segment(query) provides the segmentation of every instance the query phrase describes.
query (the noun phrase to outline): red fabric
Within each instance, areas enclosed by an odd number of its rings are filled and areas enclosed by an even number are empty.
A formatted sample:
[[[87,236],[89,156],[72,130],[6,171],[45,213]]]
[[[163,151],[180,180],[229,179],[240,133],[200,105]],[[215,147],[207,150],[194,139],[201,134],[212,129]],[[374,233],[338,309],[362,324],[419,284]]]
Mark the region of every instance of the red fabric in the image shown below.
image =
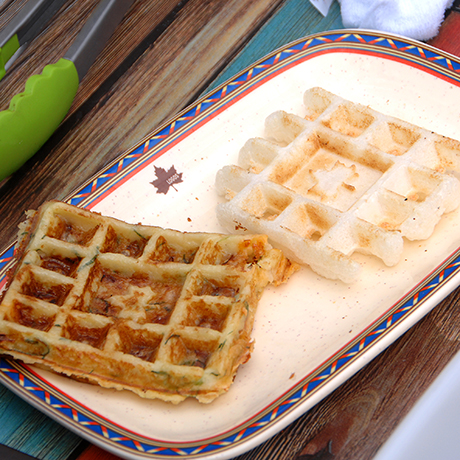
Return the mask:
[[[428,43],[444,51],[446,51],[456,56],[460,56],[460,40],[458,39],[460,36],[460,12],[453,10],[447,17],[441,26],[438,35],[430,41]]]

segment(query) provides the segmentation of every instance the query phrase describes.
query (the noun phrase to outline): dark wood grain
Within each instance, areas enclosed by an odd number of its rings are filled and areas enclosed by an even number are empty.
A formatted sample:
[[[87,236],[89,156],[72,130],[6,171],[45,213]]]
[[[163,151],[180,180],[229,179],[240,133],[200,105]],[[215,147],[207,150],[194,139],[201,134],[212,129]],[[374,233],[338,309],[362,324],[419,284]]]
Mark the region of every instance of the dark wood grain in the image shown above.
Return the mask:
[[[24,209],[35,208],[45,200],[53,198],[62,199],[109,162],[123,153],[159,125],[190,103],[235,52],[275,9],[281,1],[257,0],[245,2],[191,0],[177,3],[163,0],[154,2],[137,1],[109,45],[111,51],[104,51],[94,68],[83,81],[70,115],[48,142],[23,168],[3,183],[0,189],[0,213],[2,221],[0,232],[0,241],[5,245],[15,237],[16,223],[21,221]],[[50,63],[60,53],[55,48],[66,49],[77,32],[77,26],[67,28],[60,24],[53,24],[17,62],[17,67],[2,84],[2,97],[8,92],[13,95],[18,89],[15,77],[20,78],[19,74],[33,72],[37,65],[37,48]],[[94,1],[86,0],[72,3],[62,14],[75,18],[80,23],[94,5]],[[193,46],[198,39],[201,46]],[[121,65],[122,70],[116,74]]]
[[[176,13],[181,10],[186,2],[175,0],[161,0],[153,2],[136,1],[131,8],[82,82],[70,113],[72,114],[98,90],[100,91],[101,85],[121,66],[120,73],[135,61],[144,50],[154,42],[174,19]],[[41,73],[44,65],[55,62],[63,56],[82,28],[97,3],[93,0],[80,0],[66,3],[39,36],[31,43],[17,60],[2,81],[2,90],[0,94],[0,106],[3,110],[7,107],[12,96],[23,91],[25,82],[30,75]],[[26,3],[22,2],[13,2],[7,12],[18,10],[17,3]]]

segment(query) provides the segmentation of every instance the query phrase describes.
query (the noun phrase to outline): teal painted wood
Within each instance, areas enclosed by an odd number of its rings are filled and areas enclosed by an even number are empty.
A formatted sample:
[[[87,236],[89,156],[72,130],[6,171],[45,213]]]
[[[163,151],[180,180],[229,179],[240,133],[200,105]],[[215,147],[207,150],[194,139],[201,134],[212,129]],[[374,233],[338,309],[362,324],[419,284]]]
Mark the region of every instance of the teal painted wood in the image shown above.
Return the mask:
[[[58,460],[67,459],[70,455],[81,442],[80,438],[31,406],[4,387],[0,385],[0,442],[12,448],[42,460]]]
[[[297,39],[319,32],[340,29],[344,28],[341,17],[340,6],[336,0],[332,4],[328,14],[325,18],[311,4],[308,0],[288,0],[276,13],[270,20],[266,22],[260,30],[243,49],[212,83],[206,90],[207,92],[231,78],[236,74],[273,51]]]

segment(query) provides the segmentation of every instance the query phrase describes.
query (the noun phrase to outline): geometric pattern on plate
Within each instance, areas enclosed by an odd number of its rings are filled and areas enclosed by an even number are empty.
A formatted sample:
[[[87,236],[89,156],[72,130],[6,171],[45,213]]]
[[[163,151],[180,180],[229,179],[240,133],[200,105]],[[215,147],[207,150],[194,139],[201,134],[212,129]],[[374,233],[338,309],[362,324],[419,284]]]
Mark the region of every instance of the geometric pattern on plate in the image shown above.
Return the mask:
[[[457,208],[460,202],[460,183],[452,173],[460,172],[460,142],[440,135],[342,98],[316,86],[304,93],[305,118],[279,110],[268,116],[265,122],[266,137],[249,139],[240,151],[238,165],[226,166],[217,172],[216,191],[228,201],[217,206],[218,220],[227,230],[268,234],[271,243],[282,250],[291,259],[309,266],[320,275],[350,283],[359,277],[361,266],[352,256],[356,252],[377,256],[388,266],[398,264],[402,254],[404,237],[410,240],[422,240],[430,237],[443,214]]]
[[[27,223],[21,226],[17,251],[18,262],[12,272],[0,306],[0,348],[2,352],[31,364],[36,364],[80,380],[96,383],[104,387],[130,390],[145,398],[157,398],[176,403],[188,397],[207,403],[228,390],[240,365],[249,359],[252,347],[251,334],[257,304],[267,283],[283,283],[297,267],[286,259],[280,250],[271,248],[265,236],[187,233],[150,226],[130,224],[60,202],[47,202],[36,212],[29,212]]]

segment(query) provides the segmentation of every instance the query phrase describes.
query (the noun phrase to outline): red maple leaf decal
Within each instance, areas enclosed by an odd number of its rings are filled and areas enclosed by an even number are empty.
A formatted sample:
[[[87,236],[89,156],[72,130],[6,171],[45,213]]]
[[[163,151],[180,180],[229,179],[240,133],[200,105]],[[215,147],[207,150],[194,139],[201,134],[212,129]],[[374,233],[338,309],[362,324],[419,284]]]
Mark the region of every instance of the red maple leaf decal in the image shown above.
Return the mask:
[[[155,172],[158,178],[150,183],[157,188],[157,193],[162,193],[166,194],[169,190],[170,187],[173,187],[177,192],[177,189],[172,185],[182,182],[182,173],[178,173],[173,165],[167,172],[164,168],[155,166]]]

